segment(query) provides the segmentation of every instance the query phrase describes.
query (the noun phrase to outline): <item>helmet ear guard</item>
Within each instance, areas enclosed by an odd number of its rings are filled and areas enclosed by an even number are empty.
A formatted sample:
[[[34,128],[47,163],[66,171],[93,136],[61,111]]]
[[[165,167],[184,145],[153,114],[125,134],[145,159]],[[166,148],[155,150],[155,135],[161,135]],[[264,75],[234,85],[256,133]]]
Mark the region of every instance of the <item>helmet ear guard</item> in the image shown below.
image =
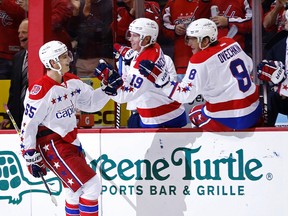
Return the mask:
[[[202,18],[198,19],[189,24],[186,30],[186,37],[196,37],[198,41],[199,45],[202,42],[203,38],[208,37],[209,37],[210,41],[210,44],[216,41],[217,41],[218,31],[216,24],[211,20],[205,18]]]
[[[129,26],[129,32],[132,32],[140,35],[140,43],[143,41],[146,36],[150,36],[151,37],[150,42],[145,47],[150,45],[156,43],[159,32],[159,27],[157,23],[153,20],[146,18],[137,18],[139,19],[135,19]]]

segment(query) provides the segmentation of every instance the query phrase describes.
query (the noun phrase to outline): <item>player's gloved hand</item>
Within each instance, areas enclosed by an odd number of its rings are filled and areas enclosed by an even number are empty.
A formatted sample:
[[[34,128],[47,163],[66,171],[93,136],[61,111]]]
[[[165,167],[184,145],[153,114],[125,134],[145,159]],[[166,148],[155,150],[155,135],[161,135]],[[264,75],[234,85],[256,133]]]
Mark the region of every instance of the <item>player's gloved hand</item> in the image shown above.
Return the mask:
[[[265,81],[271,82],[274,84],[278,84],[282,82],[286,77],[284,65],[281,61],[265,60],[264,60],[260,62],[257,67],[257,74],[259,79]]]
[[[101,80],[101,88],[106,94],[114,96],[117,95],[117,90],[123,83],[123,81],[121,77],[118,73],[111,65],[104,61],[105,60],[100,59],[99,61],[99,65],[96,68],[94,73],[99,80]]]
[[[139,72],[149,80],[153,83],[154,83],[157,88],[161,88],[168,84],[170,79],[168,72],[165,69],[164,71],[153,62],[149,60],[142,60],[139,65]]]
[[[40,174],[41,172],[44,177],[47,173],[46,168],[44,164],[41,156],[39,152],[38,152],[34,149],[29,149],[24,152],[23,156],[26,161],[26,164],[30,173],[35,177],[37,178],[41,177],[40,176],[39,172]]]
[[[102,80],[101,85],[101,89],[108,95],[112,96],[116,96],[117,94],[117,89],[121,87],[123,85],[123,81],[120,75],[116,72],[117,73],[114,73],[110,76],[109,76],[108,80]]]
[[[98,66],[95,69],[94,74],[100,81],[104,80],[108,80],[108,77],[112,74],[114,69],[113,69],[112,65],[108,64],[105,60],[101,59],[100,58]]]
[[[125,64],[126,65],[130,65],[131,62],[134,56],[135,52],[133,49],[127,46],[120,45],[119,43],[115,43],[113,46],[113,54],[115,59],[118,60],[120,56],[121,56]]]

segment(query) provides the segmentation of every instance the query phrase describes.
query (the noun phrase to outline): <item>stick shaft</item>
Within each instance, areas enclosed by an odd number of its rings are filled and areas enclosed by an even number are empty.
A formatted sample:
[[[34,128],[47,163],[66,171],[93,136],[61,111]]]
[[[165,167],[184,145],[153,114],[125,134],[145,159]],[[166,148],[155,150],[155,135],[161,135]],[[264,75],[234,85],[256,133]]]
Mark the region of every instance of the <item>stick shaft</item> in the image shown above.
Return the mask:
[[[8,115],[10,119],[10,120],[12,123],[16,131],[20,136],[21,132],[19,128],[16,123],[16,122],[11,113],[7,105],[5,104],[4,103],[4,108],[6,111],[6,112]]]
[[[4,108],[10,119],[10,120],[12,123],[16,131],[20,138],[21,134],[21,131],[17,125],[14,118],[11,113],[7,105],[5,104],[4,103]],[[57,206],[57,203],[55,199],[52,195],[50,188],[49,188],[47,183],[43,176],[43,175],[40,171],[39,174],[45,186],[47,191],[51,197],[53,203]]]
[[[117,103],[116,104],[116,128],[119,129],[121,124],[121,104]],[[123,60],[121,54],[118,61],[118,72],[121,77],[122,75],[122,64]]]

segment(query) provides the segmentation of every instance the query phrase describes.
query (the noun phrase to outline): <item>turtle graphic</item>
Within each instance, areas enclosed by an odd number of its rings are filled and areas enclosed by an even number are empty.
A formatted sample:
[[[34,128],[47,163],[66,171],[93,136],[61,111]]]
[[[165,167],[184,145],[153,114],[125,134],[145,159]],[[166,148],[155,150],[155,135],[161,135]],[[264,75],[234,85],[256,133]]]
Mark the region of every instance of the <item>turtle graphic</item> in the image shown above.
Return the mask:
[[[35,192],[42,193],[48,193],[45,187],[38,187],[44,183],[42,181],[34,182],[29,181],[24,175],[21,164],[18,157],[14,152],[10,151],[0,151],[0,200],[8,199],[10,204],[19,204],[22,200],[23,195],[27,193]],[[57,177],[53,177],[46,180],[50,188],[53,195],[59,195],[62,191],[62,185],[60,181]]]

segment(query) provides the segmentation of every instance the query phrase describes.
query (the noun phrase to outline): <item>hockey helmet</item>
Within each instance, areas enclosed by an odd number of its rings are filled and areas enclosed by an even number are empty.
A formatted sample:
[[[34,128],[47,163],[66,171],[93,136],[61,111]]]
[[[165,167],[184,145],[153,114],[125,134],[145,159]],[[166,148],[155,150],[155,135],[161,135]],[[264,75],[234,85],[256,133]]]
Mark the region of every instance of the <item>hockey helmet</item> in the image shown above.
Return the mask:
[[[149,45],[155,43],[157,39],[159,31],[159,29],[158,25],[155,21],[148,18],[137,18],[139,19],[135,19],[129,26],[129,31],[140,35],[140,39],[141,41],[147,36],[151,36],[151,39]]]
[[[54,60],[55,62],[59,63],[59,56],[63,54],[68,51],[67,46],[61,42],[59,41],[50,41],[41,46],[41,47],[39,50],[39,57],[41,61],[47,69],[53,69],[50,63],[50,60]]]
[[[204,18],[200,18],[190,23],[186,30],[186,36],[191,37],[196,37],[198,41],[198,43],[201,43],[203,39],[203,38],[208,37],[210,38],[210,43],[217,41],[218,31],[216,24],[212,21],[208,19]]]

